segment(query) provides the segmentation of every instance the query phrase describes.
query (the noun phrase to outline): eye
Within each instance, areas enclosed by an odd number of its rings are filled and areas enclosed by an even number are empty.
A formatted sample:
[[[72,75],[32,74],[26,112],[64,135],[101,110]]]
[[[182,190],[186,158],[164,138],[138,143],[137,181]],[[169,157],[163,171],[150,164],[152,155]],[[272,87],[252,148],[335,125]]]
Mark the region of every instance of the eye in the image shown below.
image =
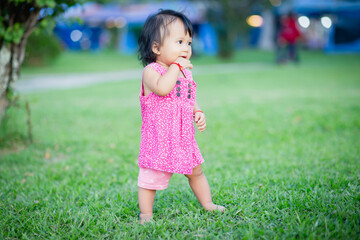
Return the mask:
[[[181,43],[184,41],[180,40],[178,42],[179,44],[183,44]]]
[[[192,42],[188,42],[188,45],[191,46],[192,44]]]

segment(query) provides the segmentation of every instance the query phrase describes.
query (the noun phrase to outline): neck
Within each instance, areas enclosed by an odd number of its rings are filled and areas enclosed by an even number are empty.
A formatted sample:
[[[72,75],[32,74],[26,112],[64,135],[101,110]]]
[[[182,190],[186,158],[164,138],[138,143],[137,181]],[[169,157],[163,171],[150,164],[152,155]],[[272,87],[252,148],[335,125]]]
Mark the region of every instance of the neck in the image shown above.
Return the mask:
[[[170,66],[159,60],[156,60],[156,64],[157,63],[161,65],[165,68],[168,69]]]

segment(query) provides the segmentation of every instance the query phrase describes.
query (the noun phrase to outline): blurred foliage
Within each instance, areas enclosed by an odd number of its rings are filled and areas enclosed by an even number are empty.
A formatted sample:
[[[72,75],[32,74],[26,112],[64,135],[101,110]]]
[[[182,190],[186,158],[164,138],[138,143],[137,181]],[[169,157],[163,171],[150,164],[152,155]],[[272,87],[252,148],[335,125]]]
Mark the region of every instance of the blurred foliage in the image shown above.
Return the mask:
[[[51,64],[62,52],[62,48],[58,40],[54,34],[39,30],[33,33],[28,39],[26,50],[25,54],[24,65],[31,66],[43,66]]]
[[[219,48],[219,56],[223,58],[229,58],[233,57],[234,50],[235,46],[235,42],[250,28],[246,23],[246,18],[252,14],[259,14],[265,9],[266,9],[272,6],[268,0],[244,0],[240,1],[232,0],[207,0],[207,4],[209,5],[207,16],[208,19],[212,24],[214,26],[218,36]]]
[[[50,25],[54,26],[54,17],[66,11],[69,7],[79,3],[84,3],[86,0],[2,0],[0,3],[0,47],[4,44],[8,45],[11,43],[20,44],[25,39],[37,28],[45,28]]]

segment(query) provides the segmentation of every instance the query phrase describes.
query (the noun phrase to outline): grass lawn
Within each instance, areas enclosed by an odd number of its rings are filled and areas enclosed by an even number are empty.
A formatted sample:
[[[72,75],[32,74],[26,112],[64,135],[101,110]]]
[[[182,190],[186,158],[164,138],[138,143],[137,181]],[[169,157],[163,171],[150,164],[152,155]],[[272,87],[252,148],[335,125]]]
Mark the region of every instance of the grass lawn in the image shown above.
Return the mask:
[[[142,68],[141,64],[137,59],[137,55],[126,55],[117,53],[117,52],[104,51],[102,52],[64,52],[60,57],[55,60],[54,64],[47,66],[33,67],[35,66],[24,66],[21,71],[22,75],[49,73],[47,74],[70,73],[95,72],[118,71],[126,69]],[[234,58],[225,61],[214,56],[207,56],[203,55],[199,56],[192,56],[192,62],[196,65],[204,65],[230,62],[272,62],[274,57],[273,53],[249,50],[244,50],[235,54]]]
[[[192,193],[185,177],[177,174],[173,176],[168,189],[157,193],[154,208],[155,221],[144,226],[138,224],[137,187],[137,159],[139,148],[141,120],[138,96],[140,81],[125,81],[75,89],[44,92],[23,95],[31,104],[34,144],[28,145],[26,139],[26,115],[23,107],[10,109],[0,131],[0,239],[174,239],[360,239],[360,55],[339,55],[327,56],[320,53],[303,53],[301,65],[272,66],[254,71],[244,71],[198,76],[198,102],[207,116],[207,130],[203,133],[197,133],[197,140],[205,160],[203,168],[211,186],[214,202],[225,205],[228,209],[225,214],[204,212]],[[271,61],[272,55],[264,52],[264,61]],[[206,64],[206,59],[200,59],[198,64]],[[208,64],[218,60],[209,59]]]

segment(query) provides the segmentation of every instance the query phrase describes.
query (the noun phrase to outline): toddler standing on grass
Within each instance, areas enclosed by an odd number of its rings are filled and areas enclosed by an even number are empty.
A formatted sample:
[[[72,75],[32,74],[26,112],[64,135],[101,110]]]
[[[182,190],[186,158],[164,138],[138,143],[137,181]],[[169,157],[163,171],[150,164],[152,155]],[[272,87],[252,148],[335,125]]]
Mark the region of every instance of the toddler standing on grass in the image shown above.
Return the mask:
[[[153,215],[153,206],[156,190],[162,190],[166,189],[173,173],[184,174],[188,179],[191,188],[202,206],[209,211],[217,210],[224,211],[225,207],[213,204],[208,182],[202,170],[201,165],[204,161],[195,139],[194,120],[200,132],[204,131],[206,127],[206,118],[196,102],[196,84],[189,69],[194,68],[189,59],[192,53],[191,47],[193,32],[192,24],[189,19],[182,13],[170,10],[161,10],[158,14],[148,16],[139,38],[139,58],[145,67],[143,71],[140,95],[142,122],[139,160],[138,195],[140,214],[140,223],[149,222]]]

